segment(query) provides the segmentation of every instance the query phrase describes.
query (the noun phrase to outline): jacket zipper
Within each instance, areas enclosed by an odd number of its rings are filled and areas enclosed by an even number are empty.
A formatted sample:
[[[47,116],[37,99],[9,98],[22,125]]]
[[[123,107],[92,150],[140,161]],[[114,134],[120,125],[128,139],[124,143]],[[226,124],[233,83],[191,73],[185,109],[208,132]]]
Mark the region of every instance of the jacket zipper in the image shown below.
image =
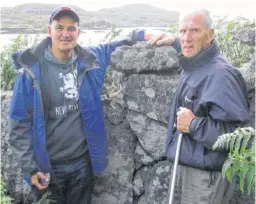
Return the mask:
[[[43,102],[41,90],[40,86],[37,79],[36,78],[35,74],[27,67],[25,66],[23,69],[30,75],[33,81],[34,87],[37,89],[40,99],[42,105],[41,106],[41,110],[44,117],[44,115]]]

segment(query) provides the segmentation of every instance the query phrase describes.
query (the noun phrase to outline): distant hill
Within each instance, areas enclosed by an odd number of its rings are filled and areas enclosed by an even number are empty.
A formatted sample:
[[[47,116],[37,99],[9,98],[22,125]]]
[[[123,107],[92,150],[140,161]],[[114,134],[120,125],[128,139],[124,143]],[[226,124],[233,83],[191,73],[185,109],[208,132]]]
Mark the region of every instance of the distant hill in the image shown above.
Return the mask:
[[[179,12],[175,11],[169,11],[151,6],[146,4],[131,4],[120,7],[104,9],[97,11],[87,11],[81,8],[76,6],[71,6],[76,10],[80,17],[81,21],[80,25],[82,29],[105,29],[110,28],[114,25],[118,27],[167,27],[173,23],[178,23]],[[58,4],[49,4],[30,3],[26,4],[22,4],[14,7],[1,7],[1,33],[46,33],[46,29],[48,22],[49,16],[53,9],[61,5]]]

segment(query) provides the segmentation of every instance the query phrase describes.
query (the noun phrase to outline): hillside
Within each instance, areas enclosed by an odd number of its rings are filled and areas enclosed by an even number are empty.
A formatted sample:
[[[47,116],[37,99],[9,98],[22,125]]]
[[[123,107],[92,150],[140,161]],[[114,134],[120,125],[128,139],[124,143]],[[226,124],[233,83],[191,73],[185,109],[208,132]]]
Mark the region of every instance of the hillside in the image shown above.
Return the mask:
[[[175,23],[178,21],[179,13],[176,11],[169,11],[158,8],[145,4],[131,4],[125,6],[107,9],[102,9],[98,11],[87,11],[81,8],[76,6],[72,6],[78,13],[82,22],[80,24],[82,29],[102,29],[111,28],[114,24],[118,27],[168,27],[171,23]],[[58,4],[35,4],[28,3],[30,4],[23,4],[13,7],[1,7],[1,33],[45,33],[48,22],[49,16],[53,9],[61,5]]]

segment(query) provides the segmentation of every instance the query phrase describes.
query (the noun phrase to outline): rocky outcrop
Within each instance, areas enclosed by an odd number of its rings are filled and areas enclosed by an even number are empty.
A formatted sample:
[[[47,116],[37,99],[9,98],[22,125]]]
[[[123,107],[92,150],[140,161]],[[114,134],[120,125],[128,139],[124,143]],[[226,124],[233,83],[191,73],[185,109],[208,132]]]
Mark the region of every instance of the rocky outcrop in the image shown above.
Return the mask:
[[[250,45],[255,45],[255,38],[256,40],[255,32],[256,30],[254,29],[246,29],[248,30],[243,30],[237,33],[234,37],[244,43]]]
[[[177,82],[180,68],[176,51],[171,46],[150,46],[143,42],[131,47],[122,47],[117,49],[112,55],[111,65],[108,71],[106,84],[112,85],[105,87],[105,95],[103,98],[108,136],[108,166],[104,173],[95,179],[95,184],[92,204],[160,204],[167,203],[168,197],[168,188],[172,163],[164,158],[164,149],[170,106],[176,90]],[[2,175],[7,185],[10,194],[22,203],[29,197],[28,188],[23,182],[21,173],[17,166],[8,142],[7,125],[8,127],[7,117],[11,94],[3,93],[1,96],[2,106],[1,139],[1,165]],[[252,100],[255,96],[255,91],[253,78],[255,61],[244,66],[241,70],[247,80],[248,90],[251,94],[251,107],[255,107],[255,101]],[[253,196],[251,197],[241,194],[238,188],[232,199],[232,204],[250,204],[254,203]],[[255,120],[255,110],[252,109],[252,120]]]

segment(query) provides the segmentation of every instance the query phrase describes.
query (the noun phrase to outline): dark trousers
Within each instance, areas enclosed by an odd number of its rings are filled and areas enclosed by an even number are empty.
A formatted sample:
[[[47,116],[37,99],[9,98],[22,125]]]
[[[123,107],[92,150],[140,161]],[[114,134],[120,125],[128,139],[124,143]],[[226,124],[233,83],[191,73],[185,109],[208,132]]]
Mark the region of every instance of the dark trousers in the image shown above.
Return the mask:
[[[35,196],[37,201],[41,199],[44,194],[47,199],[51,200],[50,204],[51,203],[58,204],[91,204],[91,196],[93,188],[93,176],[91,164],[89,157],[89,155],[83,157],[76,161],[67,161],[62,164],[61,163],[57,164],[52,164],[53,171],[51,174],[51,181],[47,189],[43,191],[39,191],[34,187],[32,187],[32,191]]]

